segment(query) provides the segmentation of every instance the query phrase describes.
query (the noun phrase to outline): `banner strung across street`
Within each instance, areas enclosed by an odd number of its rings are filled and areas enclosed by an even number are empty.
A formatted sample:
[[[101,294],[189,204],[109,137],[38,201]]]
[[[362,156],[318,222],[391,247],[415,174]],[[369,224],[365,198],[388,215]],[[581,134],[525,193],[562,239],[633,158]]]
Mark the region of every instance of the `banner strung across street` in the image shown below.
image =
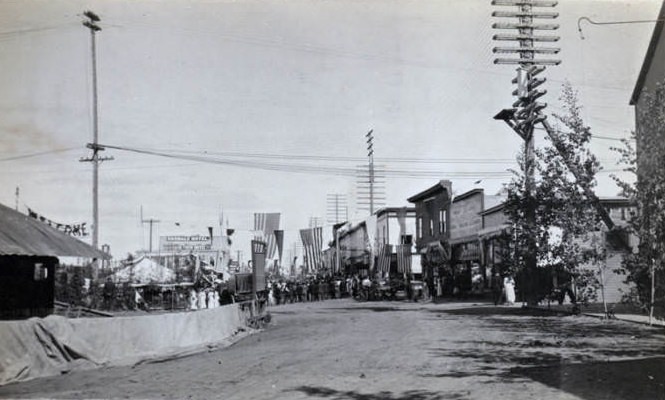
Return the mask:
[[[86,227],[87,225],[85,222],[76,224],[64,224],[55,222],[47,218],[31,209],[32,208],[27,207],[29,217],[33,218],[47,224],[52,227],[64,233],[72,236],[81,237],[87,237],[89,234]]]

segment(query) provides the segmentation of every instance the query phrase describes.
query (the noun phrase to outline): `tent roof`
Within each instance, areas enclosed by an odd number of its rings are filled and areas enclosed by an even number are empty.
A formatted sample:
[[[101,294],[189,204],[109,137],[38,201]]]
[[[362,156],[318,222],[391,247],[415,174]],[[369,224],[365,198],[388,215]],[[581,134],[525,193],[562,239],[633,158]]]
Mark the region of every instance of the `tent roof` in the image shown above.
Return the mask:
[[[4,205],[0,204],[0,255],[37,256],[65,256],[109,259],[110,255],[100,251],[85,243],[53,228],[44,223],[29,217]]]
[[[117,279],[122,280],[129,280],[130,278],[140,283],[161,282],[167,282],[175,279],[175,272],[150,259],[144,257],[136,261],[112,275]]]

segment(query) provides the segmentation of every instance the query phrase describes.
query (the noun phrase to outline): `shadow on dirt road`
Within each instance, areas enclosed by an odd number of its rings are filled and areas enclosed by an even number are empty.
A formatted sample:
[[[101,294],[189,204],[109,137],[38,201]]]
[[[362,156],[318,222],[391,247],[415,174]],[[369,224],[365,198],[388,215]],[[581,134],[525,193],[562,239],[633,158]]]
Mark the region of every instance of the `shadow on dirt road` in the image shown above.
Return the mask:
[[[665,399],[665,357],[651,358],[610,362],[600,362],[556,365],[537,367],[513,368],[508,375],[519,378],[527,378],[574,395],[586,400],[632,399],[656,400]]]
[[[301,386],[288,391],[295,391],[300,392],[312,397],[317,397],[335,400],[459,400],[468,398],[468,392],[437,392],[421,390],[410,390],[397,394],[390,391],[382,391],[375,393],[362,393],[355,391],[345,391],[332,389],[323,387],[307,386]]]

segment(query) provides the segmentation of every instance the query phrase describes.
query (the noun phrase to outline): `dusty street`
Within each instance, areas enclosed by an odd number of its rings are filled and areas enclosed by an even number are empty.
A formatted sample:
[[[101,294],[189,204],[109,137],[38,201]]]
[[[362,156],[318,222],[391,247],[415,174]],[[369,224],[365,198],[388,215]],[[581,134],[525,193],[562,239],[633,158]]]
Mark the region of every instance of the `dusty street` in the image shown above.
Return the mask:
[[[319,303],[292,304],[272,308],[273,321],[265,330],[229,347],[167,362],[75,372],[66,375],[0,387],[0,398],[83,398],[302,399],[306,398],[343,399],[665,399],[665,338],[664,331],[617,321],[604,321],[588,317],[556,316],[549,313],[469,303],[430,304],[389,302],[358,303],[352,300],[335,300]]]

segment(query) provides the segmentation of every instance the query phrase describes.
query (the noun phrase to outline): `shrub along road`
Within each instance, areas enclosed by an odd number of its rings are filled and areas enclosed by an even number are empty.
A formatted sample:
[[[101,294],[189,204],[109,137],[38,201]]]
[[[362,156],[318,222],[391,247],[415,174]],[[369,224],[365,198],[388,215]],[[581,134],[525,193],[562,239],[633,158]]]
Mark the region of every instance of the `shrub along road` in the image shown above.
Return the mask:
[[[556,315],[543,311],[469,303],[428,304],[395,302],[376,302],[360,303],[345,299],[314,303],[288,304],[272,308],[272,321],[266,329],[226,348],[166,362],[74,372],[64,375],[0,387],[0,398],[67,398],[292,399],[355,399],[359,400],[434,399],[665,399],[665,335],[663,330],[614,320],[606,321],[589,317]]]

